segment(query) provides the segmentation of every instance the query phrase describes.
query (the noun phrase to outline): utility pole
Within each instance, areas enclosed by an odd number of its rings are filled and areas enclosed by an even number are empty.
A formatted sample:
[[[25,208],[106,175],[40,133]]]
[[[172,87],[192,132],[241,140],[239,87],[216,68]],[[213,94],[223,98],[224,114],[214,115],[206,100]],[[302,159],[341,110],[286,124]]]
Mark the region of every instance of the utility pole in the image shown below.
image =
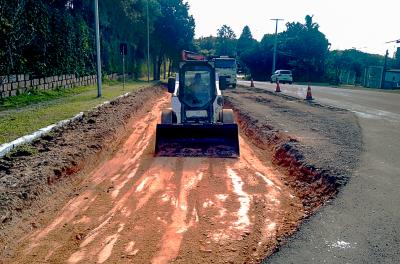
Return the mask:
[[[99,17],[98,4],[98,0],[96,0],[94,1],[95,7],[95,24],[96,30],[95,28],[96,34],[96,43],[97,63],[97,87],[98,93],[97,97],[101,97],[102,95],[102,81],[101,62],[100,45],[100,41],[99,22]]]
[[[279,21],[283,21],[285,19],[271,19],[269,20],[275,21],[276,25],[275,36],[274,49],[273,58],[272,73],[273,75],[276,69],[276,63],[277,47],[277,39],[278,23]]]
[[[147,77],[149,83],[150,81],[150,41],[149,24],[149,0],[147,0],[146,4],[147,22]]]
[[[382,73],[381,85],[381,89],[385,88],[384,87],[385,78],[386,74],[387,66],[387,61],[389,53],[389,52],[387,49],[386,51],[384,65]]]

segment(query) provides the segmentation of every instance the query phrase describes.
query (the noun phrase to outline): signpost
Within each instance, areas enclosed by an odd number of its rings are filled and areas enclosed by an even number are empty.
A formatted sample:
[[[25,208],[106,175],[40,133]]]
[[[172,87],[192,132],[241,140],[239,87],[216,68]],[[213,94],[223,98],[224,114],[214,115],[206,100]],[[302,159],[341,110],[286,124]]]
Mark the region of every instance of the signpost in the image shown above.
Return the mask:
[[[125,43],[121,43],[120,46],[120,53],[122,57],[122,62],[123,66],[122,64],[123,72],[123,91],[125,88],[125,57],[127,54],[127,44]]]

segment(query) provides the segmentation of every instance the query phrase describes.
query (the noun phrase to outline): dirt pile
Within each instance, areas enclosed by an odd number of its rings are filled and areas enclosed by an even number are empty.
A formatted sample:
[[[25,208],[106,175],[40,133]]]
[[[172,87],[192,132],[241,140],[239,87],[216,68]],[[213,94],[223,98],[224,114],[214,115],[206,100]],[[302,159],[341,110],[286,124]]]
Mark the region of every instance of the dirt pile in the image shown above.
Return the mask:
[[[324,106],[311,102],[306,102],[290,96],[272,93],[262,89],[243,87],[238,87],[237,89],[226,93],[227,104],[235,110],[242,132],[256,145],[272,152],[275,164],[287,169],[288,175],[285,180],[290,186],[296,190],[296,194],[302,199],[305,207],[309,214],[314,211],[337,192],[339,187],[346,184],[353,171],[358,165],[360,155],[362,150],[361,131],[356,118],[353,114],[345,110]]]

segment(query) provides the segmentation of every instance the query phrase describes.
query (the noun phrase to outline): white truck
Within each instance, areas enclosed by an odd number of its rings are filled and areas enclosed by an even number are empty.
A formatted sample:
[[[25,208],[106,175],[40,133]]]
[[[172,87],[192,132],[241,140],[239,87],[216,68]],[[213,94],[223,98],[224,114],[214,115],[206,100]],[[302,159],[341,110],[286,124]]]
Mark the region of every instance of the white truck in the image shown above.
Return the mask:
[[[237,66],[236,59],[228,57],[229,56],[221,56],[217,58],[212,59],[214,60],[215,66],[216,71],[219,76],[220,79],[225,79],[228,87],[236,88],[237,82]]]

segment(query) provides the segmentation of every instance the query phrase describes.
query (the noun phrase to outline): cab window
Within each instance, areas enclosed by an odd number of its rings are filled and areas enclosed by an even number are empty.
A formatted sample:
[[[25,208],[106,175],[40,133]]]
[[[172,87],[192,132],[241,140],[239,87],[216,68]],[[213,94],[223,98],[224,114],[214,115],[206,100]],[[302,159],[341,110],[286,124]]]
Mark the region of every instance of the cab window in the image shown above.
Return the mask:
[[[208,104],[212,100],[213,96],[211,89],[211,73],[209,70],[197,69],[192,69],[194,70],[189,70],[185,72],[184,77],[184,81],[185,87],[181,91],[180,97],[181,97],[183,102],[188,106],[194,108],[200,108]]]

